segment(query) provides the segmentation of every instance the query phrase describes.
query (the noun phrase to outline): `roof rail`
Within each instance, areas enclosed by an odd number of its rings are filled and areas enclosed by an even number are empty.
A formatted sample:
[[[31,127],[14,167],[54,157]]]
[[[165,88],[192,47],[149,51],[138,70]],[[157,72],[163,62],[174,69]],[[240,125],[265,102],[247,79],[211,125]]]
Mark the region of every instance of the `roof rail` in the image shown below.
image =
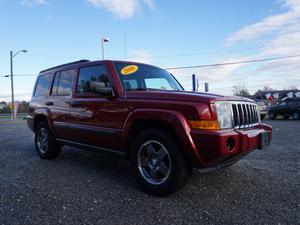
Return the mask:
[[[90,60],[82,59],[84,60],[80,60],[72,62],[71,62],[64,64],[63,64],[53,67],[40,71],[40,73],[44,73],[44,72],[59,68],[65,66],[76,64],[87,62],[91,61]]]

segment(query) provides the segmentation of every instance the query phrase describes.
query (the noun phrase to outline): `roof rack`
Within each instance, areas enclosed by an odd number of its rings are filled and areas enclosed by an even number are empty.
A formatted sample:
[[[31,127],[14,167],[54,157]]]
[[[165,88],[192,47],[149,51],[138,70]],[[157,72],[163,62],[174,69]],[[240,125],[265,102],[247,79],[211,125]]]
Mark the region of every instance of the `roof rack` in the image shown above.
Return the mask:
[[[65,66],[76,64],[87,62],[91,61],[90,60],[82,59],[84,60],[80,60],[72,62],[71,62],[64,64],[59,65],[54,67],[49,68],[41,71],[40,73],[44,73],[44,72],[59,68]]]

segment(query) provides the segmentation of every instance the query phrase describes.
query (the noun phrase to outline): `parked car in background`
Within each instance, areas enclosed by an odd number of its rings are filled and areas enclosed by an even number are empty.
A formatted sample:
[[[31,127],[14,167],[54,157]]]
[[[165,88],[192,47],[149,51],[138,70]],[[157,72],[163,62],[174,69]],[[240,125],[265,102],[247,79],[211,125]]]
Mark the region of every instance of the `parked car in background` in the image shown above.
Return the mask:
[[[299,120],[300,118],[300,98],[286,98],[284,99],[274,106],[271,106],[268,112],[269,118],[272,119],[276,119],[278,115],[279,116],[283,116],[285,119],[289,119],[291,117],[295,120]]]
[[[206,170],[210,170],[230,166],[247,154],[256,149],[262,149],[269,145],[272,137],[272,127],[261,122],[256,103],[252,100],[239,97],[227,97],[213,94],[189,92],[184,90],[178,81],[167,71],[154,66],[134,62],[114,61],[93,61],[83,60],[54,67],[40,72],[38,76],[30,104],[30,114],[27,118],[28,125],[35,134],[35,144],[38,155],[44,159],[50,159],[58,156],[64,144],[97,151],[129,160],[134,174],[139,185],[149,192],[156,195],[164,195],[174,192],[185,184],[191,173],[193,167]]]
[[[260,112],[260,115],[262,121],[268,113],[268,108],[264,101],[265,100],[259,99],[254,99],[254,101],[258,104],[258,108]]]

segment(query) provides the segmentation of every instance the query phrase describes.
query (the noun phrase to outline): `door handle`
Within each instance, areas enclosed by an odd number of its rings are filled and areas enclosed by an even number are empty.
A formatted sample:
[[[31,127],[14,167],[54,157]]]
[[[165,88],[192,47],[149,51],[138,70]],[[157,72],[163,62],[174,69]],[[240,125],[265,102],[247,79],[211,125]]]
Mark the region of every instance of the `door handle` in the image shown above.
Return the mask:
[[[51,101],[49,101],[45,103],[47,106],[53,106],[55,104]]]
[[[74,107],[78,107],[82,106],[82,102],[80,101],[71,101],[71,106]]]

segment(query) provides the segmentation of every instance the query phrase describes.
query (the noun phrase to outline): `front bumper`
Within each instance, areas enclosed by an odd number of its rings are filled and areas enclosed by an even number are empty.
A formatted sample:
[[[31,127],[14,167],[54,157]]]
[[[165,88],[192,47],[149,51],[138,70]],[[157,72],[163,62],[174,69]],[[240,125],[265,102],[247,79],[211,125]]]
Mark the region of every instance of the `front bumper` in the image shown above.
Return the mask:
[[[217,167],[223,164],[230,164],[231,161],[237,161],[238,159],[252,151],[261,147],[261,134],[267,132],[270,141],[272,138],[272,127],[265,124],[261,124],[259,125],[248,129],[238,130],[231,129],[227,130],[215,131],[193,130],[191,131],[191,135],[195,146],[199,154],[201,159],[195,166],[199,168]]]
[[[268,113],[268,111],[266,110],[260,110],[260,115],[267,115]]]

